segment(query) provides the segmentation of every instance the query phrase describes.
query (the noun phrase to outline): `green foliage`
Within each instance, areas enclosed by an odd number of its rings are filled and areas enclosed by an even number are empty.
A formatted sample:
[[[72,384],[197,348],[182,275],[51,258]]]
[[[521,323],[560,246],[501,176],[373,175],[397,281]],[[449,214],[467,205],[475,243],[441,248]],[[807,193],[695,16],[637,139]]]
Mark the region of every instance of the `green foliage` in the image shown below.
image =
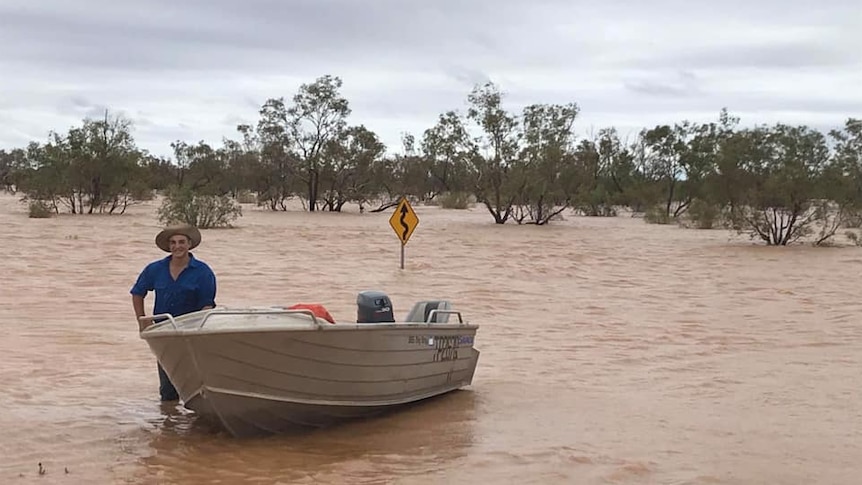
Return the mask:
[[[803,239],[813,234],[816,223],[823,222],[828,211],[819,210],[816,201],[824,199],[823,175],[828,173],[829,151],[823,135],[806,127],[794,127],[778,124],[772,127],[759,127],[739,132],[733,136],[741,138],[741,143],[732,144],[737,166],[727,172],[736,179],[735,183],[725,182],[721,184],[725,198],[722,202],[733,204],[732,219],[734,227],[741,233],[748,233],[752,238],[759,239],[770,245],[786,245]],[[719,180],[724,176],[720,174],[715,178]]]
[[[180,140],[171,144],[178,165],[177,176],[177,184],[181,187],[186,187],[194,193],[204,195],[224,195],[230,192],[232,188],[231,180],[228,169],[228,153],[222,149],[215,149],[202,141],[195,145],[190,145]]]
[[[612,199],[608,193],[607,185],[596,183],[589,192],[583,191],[576,206],[577,211],[583,215],[593,217],[614,217],[618,215],[616,208],[610,204]]]
[[[361,210],[381,211],[392,207],[401,196],[446,207],[468,207],[472,200],[485,207],[495,223],[546,224],[556,220],[567,207],[588,216],[614,216],[619,206],[644,214],[645,222],[704,228],[729,227],[773,246],[803,241],[827,245],[839,230],[862,226],[862,120],[849,118],[842,129],[823,134],[804,126],[772,125],[739,129],[739,120],[723,109],[714,122],[696,123],[684,120],[642,130],[631,140],[622,140],[614,128],[605,128],[585,139],[577,139],[575,125],[581,110],[576,103],[528,105],[519,112],[507,111],[502,90],[491,82],[475,86],[466,96],[466,113],[447,108],[419,139],[405,132],[401,153],[390,153],[373,130],[349,124],[350,105],[341,93],[341,79],[327,74],[301,86],[291,98],[273,97],[261,105],[257,123],[237,126],[237,139],[224,139],[221,146],[176,140],[172,159],[151,156],[134,144],[131,121],[106,114],[22,148],[0,151],[0,189],[22,193],[22,203],[37,201],[56,212],[67,210],[73,214],[122,213],[131,204],[152,199],[154,193],[172,187],[159,217],[215,227],[227,225],[241,214],[235,200],[285,211],[291,198],[298,198],[309,211],[339,211],[348,203],[357,203]]]
[[[427,198],[432,198],[443,192],[462,190],[469,186],[469,163],[477,148],[468,134],[464,121],[455,111],[449,111],[439,116],[437,124],[424,132],[421,149],[424,155],[424,160],[430,179],[428,185]]]
[[[4,150],[0,150],[0,188],[14,194],[19,190],[22,177],[26,169],[27,159],[27,155],[26,150],[18,148],[8,151]]]
[[[579,108],[574,102],[567,105],[533,105],[525,107],[522,118],[523,141],[519,157],[519,165],[523,171],[518,202],[527,209],[527,213],[533,223],[540,225],[546,224],[569,207],[583,186],[583,182],[589,172],[583,163],[573,154],[574,142],[573,124],[579,113]]]
[[[188,188],[174,187],[167,192],[164,200],[158,211],[158,220],[165,225],[170,225],[183,223],[192,225],[202,229],[225,227],[231,227],[231,223],[237,218],[242,216],[242,208],[235,200],[225,195],[209,195],[197,194]]]
[[[644,214],[644,221],[648,223],[665,225],[671,223],[674,217],[668,212],[664,206],[656,205],[648,208]]]
[[[721,211],[719,206],[701,199],[694,199],[688,210],[688,218],[694,223],[694,227],[701,229],[712,229],[720,219],[721,215]]]
[[[51,218],[56,212],[56,208],[47,202],[40,200],[30,200],[28,208],[28,212],[29,218]]]
[[[331,168],[332,159],[322,155],[324,151],[330,143],[334,142],[346,128],[346,119],[351,113],[348,100],[339,93],[343,82],[340,78],[328,75],[317,78],[314,83],[301,85],[299,91],[293,98],[293,106],[287,110],[288,133],[295,146],[294,158],[298,161],[297,170],[300,178],[306,182],[309,211],[315,212],[320,194],[321,172]]]
[[[467,97],[468,104],[467,119],[473,122],[481,131],[481,136],[473,143],[469,145],[465,156],[472,183],[478,202],[484,205],[497,224],[504,224],[511,216],[513,206],[519,195],[518,190],[525,185],[524,170],[517,170],[517,155],[520,137],[518,119],[504,109],[502,103],[504,95],[495,84],[489,82],[482,86],[476,86]]]
[[[374,198],[376,194],[375,187],[379,182],[376,168],[386,148],[375,134],[362,125],[344,128],[327,146],[323,156],[328,162],[322,166],[320,173],[320,185],[323,210],[340,212],[345,204],[352,201],[363,204]]]
[[[455,209],[462,210],[470,208],[473,203],[471,194],[468,192],[458,191],[460,192],[447,192],[439,195],[437,199],[441,207],[445,209]]]
[[[241,190],[236,196],[236,201],[241,204],[253,204],[257,202],[257,199],[255,194],[248,190]]]
[[[29,199],[50,201],[55,206],[64,205],[72,214],[123,213],[129,205],[136,202],[136,195],[145,194],[148,190],[141,164],[142,154],[137,148],[131,133],[131,122],[123,117],[111,117],[107,112],[104,118],[99,120],[85,119],[82,126],[71,128],[66,135],[52,133],[46,144],[31,143],[20,161],[18,170],[13,179]]]

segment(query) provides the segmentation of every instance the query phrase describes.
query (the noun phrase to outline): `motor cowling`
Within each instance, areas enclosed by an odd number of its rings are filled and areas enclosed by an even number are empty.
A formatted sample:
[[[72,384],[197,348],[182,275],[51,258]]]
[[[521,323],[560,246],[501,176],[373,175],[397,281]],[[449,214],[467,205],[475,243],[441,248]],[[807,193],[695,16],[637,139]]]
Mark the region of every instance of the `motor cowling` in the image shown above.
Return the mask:
[[[385,293],[378,291],[363,291],[358,294],[357,299],[357,323],[390,323],[395,321],[393,307],[390,299]]]
[[[448,323],[449,313],[435,313],[432,317],[431,313],[433,309],[440,311],[447,310],[451,310],[451,303],[446,300],[429,300],[417,302],[406,317],[405,321],[409,322]]]

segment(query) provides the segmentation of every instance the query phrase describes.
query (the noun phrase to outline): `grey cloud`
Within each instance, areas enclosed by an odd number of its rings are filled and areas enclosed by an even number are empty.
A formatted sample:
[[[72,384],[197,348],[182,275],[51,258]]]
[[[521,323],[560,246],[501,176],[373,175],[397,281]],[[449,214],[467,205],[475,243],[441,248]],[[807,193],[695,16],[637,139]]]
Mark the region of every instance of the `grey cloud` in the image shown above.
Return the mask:
[[[69,102],[73,107],[78,108],[87,108],[93,105],[91,102],[82,96],[76,96],[72,96],[69,100]]]
[[[148,129],[157,125],[144,114],[140,112],[137,112],[133,119],[133,123],[135,127]]]
[[[259,0],[246,2],[184,2],[180,7],[161,1],[153,1],[122,11],[119,3],[91,2],[93,9],[77,9],[50,1],[18,9],[0,6],[0,42],[22,46],[6,55],[18,61],[30,59],[66,66],[79,65],[102,68],[121,67],[143,70],[158,68],[208,69],[239,68],[284,69],[280,62],[290,62],[292,69],[328,60],[353,64],[391,62],[425,63],[420,57],[442,58],[452,54],[468,54],[472,51],[487,51],[494,41],[478,33],[475,42],[459,34],[475,21],[493,21],[502,10],[489,1],[469,2],[463,7],[450,0],[438,2],[415,13],[405,2],[292,1],[276,2]],[[359,54],[363,61],[354,60]]]
[[[99,119],[104,118],[106,112],[116,114],[115,110],[103,103],[92,101],[85,96],[81,95],[73,95],[66,98],[62,99],[58,106],[57,111],[62,114],[79,118]]]
[[[699,89],[696,76],[688,71],[681,71],[673,79],[631,79],[623,82],[625,88],[633,92],[646,95],[680,97],[690,96],[698,93]]]
[[[469,89],[476,85],[482,85],[488,82],[492,81],[491,76],[481,70],[466,66],[454,66],[447,69],[447,74],[457,82],[464,85]]]
[[[829,45],[824,41],[784,40],[758,45],[747,45],[695,48],[681,54],[667,54],[645,59],[638,62],[638,66],[645,67],[699,69],[725,69],[743,68],[780,69],[824,68],[845,66],[849,67],[856,66],[862,68],[862,58],[842,46]]]
[[[228,114],[222,119],[221,124],[226,126],[230,126],[235,127],[242,124],[250,123],[254,123],[253,121],[240,116],[235,114]],[[229,135],[226,132],[225,135]]]
[[[263,102],[261,101],[256,100],[250,97],[245,97],[243,100],[243,107],[253,109],[258,111],[263,104]]]
[[[621,127],[648,126],[696,116],[714,119],[721,107],[751,114],[752,120],[792,114],[825,125],[860,111],[861,63],[855,48],[862,42],[862,19],[857,0],[832,1],[818,4],[799,0],[732,0],[709,4],[679,0],[657,0],[648,4],[617,0],[579,4],[564,0],[511,1],[489,0],[417,2],[402,0],[249,0],[245,2],[210,0],[126,2],[83,0],[79,2],[7,0],[0,5],[0,145],[21,144],[22,134],[62,130],[107,106],[134,114],[138,142],[154,151],[169,152],[169,143],[177,139],[219,141],[222,136],[235,137],[236,120],[256,121],[259,107],[268,97],[293,96],[299,84],[328,73],[341,76],[354,113],[350,123],[364,123],[397,148],[401,131],[418,132],[434,124],[439,113],[449,109],[463,109],[471,86],[493,79],[507,93],[506,106],[513,111],[535,102],[577,102],[583,108],[580,127],[616,125]],[[799,69],[824,73],[798,83]]]
[[[653,81],[645,80],[640,80],[638,81],[628,81],[624,83],[626,88],[634,92],[648,95],[671,96],[685,96],[691,94],[691,91],[686,87]]]
[[[113,113],[110,107],[103,105],[96,104],[91,107],[84,112],[84,117],[95,120],[104,119],[106,112],[109,116]]]

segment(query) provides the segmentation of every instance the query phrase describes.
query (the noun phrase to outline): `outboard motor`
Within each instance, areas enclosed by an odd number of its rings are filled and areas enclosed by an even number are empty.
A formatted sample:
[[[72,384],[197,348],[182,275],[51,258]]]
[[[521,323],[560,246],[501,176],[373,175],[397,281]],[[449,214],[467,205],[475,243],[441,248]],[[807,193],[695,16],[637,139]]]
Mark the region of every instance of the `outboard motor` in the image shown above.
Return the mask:
[[[430,300],[417,302],[408,314],[405,321],[409,322],[438,323],[448,323],[449,313],[436,313],[429,319],[432,310],[451,310],[451,303],[446,300]]]
[[[357,323],[375,323],[394,322],[394,314],[391,301],[385,293],[378,291],[363,291],[358,294],[357,299]]]

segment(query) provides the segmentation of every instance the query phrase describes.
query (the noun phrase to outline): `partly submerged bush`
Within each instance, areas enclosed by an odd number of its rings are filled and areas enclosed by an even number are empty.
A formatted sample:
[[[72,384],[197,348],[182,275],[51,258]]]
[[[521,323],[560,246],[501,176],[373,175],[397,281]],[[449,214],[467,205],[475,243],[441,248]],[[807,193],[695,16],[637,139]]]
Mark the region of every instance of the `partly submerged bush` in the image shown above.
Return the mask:
[[[440,207],[446,209],[459,209],[461,210],[469,208],[473,203],[471,195],[467,192],[446,192],[438,196]]]
[[[241,204],[254,204],[258,202],[256,194],[251,192],[252,191],[244,190],[237,193],[237,201]]]
[[[53,216],[56,211],[51,204],[43,200],[31,200],[29,203],[29,218],[49,218]]]
[[[202,229],[221,227],[231,227],[231,222],[242,216],[241,206],[233,199],[225,195],[218,196],[197,194],[186,188],[175,188],[168,191],[162,204],[158,210],[158,217],[160,222],[165,225],[170,225],[183,223],[192,225]]]
[[[648,223],[655,224],[670,224],[673,218],[669,216],[665,208],[660,206],[654,206],[649,208],[648,208],[644,214],[644,221]]]
[[[718,223],[721,216],[721,211],[719,206],[696,198],[692,202],[687,212],[688,217],[693,223],[695,228],[702,229],[712,229]]]

